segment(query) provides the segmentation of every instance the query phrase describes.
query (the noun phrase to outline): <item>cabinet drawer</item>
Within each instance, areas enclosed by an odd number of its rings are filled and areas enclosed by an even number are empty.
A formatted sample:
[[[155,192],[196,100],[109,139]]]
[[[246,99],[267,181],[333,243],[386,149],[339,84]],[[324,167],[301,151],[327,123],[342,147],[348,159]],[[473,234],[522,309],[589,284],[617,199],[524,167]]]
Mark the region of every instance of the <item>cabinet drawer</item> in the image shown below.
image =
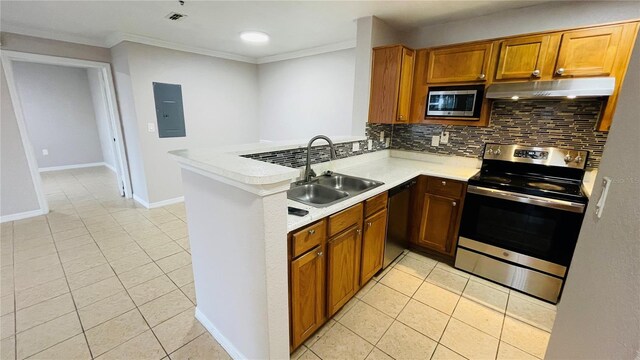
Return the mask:
[[[363,207],[362,203],[360,203],[333,215],[329,216],[329,224],[328,226],[329,230],[328,236],[331,237],[337,234],[353,225],[357,224],[360,225],[362,221],[363,211]]]
[[[365,213],[364,217],[368,217],[372,215],[376,212],[387,207],[388,192],[384,192],[369,199],[365,201],[364,209]]]
[[[441,178],[433,177],[429,177],[427,183],[427,193],[457,198],[460,198],[462,194],[464,186],[464,183],[458,181]]]
[[[325,237],[326,231],[326,222],[324,219],[316,223],[306,227],[292,234],[292,256],[294,258],[302,254],[318,245],[320,245]]]

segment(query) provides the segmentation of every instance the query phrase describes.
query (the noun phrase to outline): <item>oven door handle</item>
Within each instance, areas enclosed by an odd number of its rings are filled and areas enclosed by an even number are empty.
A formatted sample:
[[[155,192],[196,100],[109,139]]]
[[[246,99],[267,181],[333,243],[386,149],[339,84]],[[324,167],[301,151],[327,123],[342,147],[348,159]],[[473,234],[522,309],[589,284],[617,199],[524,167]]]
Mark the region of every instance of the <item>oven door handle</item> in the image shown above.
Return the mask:
[[[584,213],[585,208],[585,204],[561,200],[553,199],[530,195],[499,190],[471,185],[469,185],[467,191],[469,193],[491,197],[505,200],[512,201],[544,207],[568,211],[578,213]]]

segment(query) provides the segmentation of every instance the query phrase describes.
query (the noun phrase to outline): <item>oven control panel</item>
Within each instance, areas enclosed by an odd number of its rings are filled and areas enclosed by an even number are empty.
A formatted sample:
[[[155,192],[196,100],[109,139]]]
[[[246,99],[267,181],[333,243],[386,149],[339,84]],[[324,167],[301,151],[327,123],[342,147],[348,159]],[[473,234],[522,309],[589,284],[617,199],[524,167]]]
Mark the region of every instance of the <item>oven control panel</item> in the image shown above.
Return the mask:
[[[483,159],[490,160],[496,160],[514,162],[519,162],[551,166],[566,167],[584,169],[588,158],[588,151],[584,151],[565,149],[550,147],[536,147],[516,145],[512,145],[494,144],[490,143],[485,145],[485,149]]]
[[[549,152],[547,151],[525,150],[527,149],[515,149],[513,155],[514,157],[521,158],[535,159],[544,160],[548,159]]]

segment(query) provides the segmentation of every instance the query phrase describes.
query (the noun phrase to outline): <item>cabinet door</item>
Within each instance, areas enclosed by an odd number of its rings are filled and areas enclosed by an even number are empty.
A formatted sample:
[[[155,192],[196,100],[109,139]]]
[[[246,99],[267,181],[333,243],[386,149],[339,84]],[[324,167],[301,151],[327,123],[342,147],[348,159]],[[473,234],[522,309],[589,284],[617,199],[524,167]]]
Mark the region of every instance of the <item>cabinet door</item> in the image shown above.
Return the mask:
[[[623,25],[612,26],[566,32],[563,32],[555,70],[555,76],[608,76],[612,72],[622,33]]]
[[[418,242],[419,245],[435,250],[439,252],[448,254],[452,252],[454,229],[458,212],[458,204],[459,200],[426,193],[424,198]]]
[[[324,261],[324,257],[322,253],[322,247],[318,246],[304,255],[292,261],[290,270],[291,276],[291,314],[292,336],[292,347],[296,348],[309,336],[324,323],[325,318],[324,307],[325,294],[324,291],[324,276],[325,270]]]
[[[362,286],[374,276],[382,267],[384,256],[384,250],[386,234],[387,220],[387,210],[384,209],[365,219],[364,224],[364,233],[362,241],[362,248],[361,271],[360,285]]]
[[[492,43],[483,43],[481,44],[457,46],[453,47],[442,48],[430,51],[429,57],[427,83],[448,83],[471,82],[481,82],[486,80],[488,72],[492,47]]]
[[[399,84],[401,72],[401,60],[403,47],[399,46],[373,49],[373,53],[370,103],[369,114],[369,123],[385,123],[389,124],[393,123],[397,113],[397,102],[399,94]]]
[[[360,261],[361,239],[361,225],[355,225],[329,240],[327,246],[327,304],[328,316],[332,316],[347,302],[352,298],[359,289],[359,275]]]
[[[411,102],[411,96],[413,81],[414,62],[415,56],[415,51],[403,47],[402,52],[402,63],[401,68],[399,90],[397,110],[396,122],[404,123],[409,121]]]
[[[549,45],[549,35],[542,35],[540,36],[533,36],[516,38],[504,40],[500,42],[500,51],[496,73],[495,80],[523,80],[539,78],[543,72],[543,67]]]

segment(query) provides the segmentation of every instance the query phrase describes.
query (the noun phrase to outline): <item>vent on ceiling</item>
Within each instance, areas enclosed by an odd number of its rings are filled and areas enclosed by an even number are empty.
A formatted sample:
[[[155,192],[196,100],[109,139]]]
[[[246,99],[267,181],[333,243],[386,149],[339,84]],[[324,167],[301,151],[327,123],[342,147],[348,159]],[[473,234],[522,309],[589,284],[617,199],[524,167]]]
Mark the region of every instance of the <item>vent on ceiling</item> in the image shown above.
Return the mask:
[[[188,16],[186,14],[182,14],[174,12],[172,12],[168,14],[165,18],[174,21],[178,21]]]

